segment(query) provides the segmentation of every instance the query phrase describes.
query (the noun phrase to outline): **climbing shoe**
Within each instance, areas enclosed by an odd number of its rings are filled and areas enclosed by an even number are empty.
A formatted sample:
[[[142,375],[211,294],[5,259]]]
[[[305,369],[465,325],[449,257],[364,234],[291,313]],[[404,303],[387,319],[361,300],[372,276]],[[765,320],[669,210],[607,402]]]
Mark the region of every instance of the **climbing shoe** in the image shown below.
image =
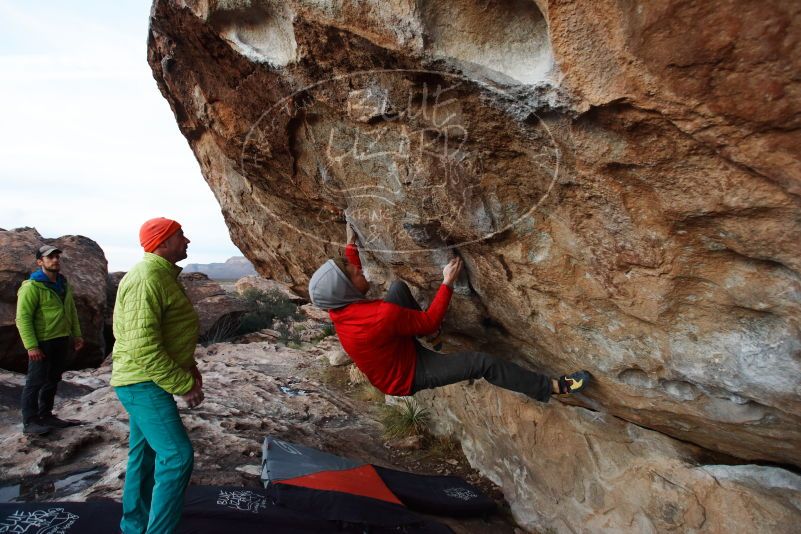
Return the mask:
[[[591,375],[586,371],[582,370],[568,375],[563,375],[558,378],[558,391],[554,394],[564,395],[577,393],[581,391],[587,386],[590,381]]]

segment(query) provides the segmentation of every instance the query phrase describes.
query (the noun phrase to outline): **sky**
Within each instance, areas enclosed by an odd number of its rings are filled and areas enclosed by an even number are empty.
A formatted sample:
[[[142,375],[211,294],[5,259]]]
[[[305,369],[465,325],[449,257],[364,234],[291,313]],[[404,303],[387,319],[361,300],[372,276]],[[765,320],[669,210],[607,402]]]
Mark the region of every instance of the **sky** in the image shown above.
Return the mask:
[[[232,244],[217,201],[203,178],[192,151],[177,127],[172,111],[159,90],[145,58],[150,0],[90,1],[0,0],[0,229],[34,226],[45,239],[78,233],[93,239],[103,248],[111,271],[127,270],[143,256],[137,233],[144,220],[158,216],[179,220],[191,242],[188,259],[180,264],[221,262],[242,253]]]

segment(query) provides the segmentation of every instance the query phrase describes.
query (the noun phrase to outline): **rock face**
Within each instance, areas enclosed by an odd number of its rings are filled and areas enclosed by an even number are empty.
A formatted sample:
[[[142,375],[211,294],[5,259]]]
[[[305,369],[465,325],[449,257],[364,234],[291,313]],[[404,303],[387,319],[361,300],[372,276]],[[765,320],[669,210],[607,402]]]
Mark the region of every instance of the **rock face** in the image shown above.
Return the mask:
[[[290,302],[299,303],[305,303],[306,299],[294,293],[288,285],[270,279],[266,279],[256,275],[244,276],[236,282],[235,287],[236,291],[241,294],[249,289],[253,289],[264,292],[277,292],[286,297]]]
[[[404,278],[425,301],[439,284],[441,267],[453,252],[464,258],[467,272],[456,291],[445,325],[450,348],[483,348],[549,373],[586,367],[596,379],[577,407],[536,407],[566,435],[575,429],[563,414],[592,409],[621,428],[593,427],[591,432],[612,448],[628,421],[740,461],[765,461],[801,466],[801,225],[801,81],[801,5],[777,0],[709,3],[668,0],[633,4],[608,1],[416,2],[179,2],[156,0],[152,15],[147,59],[221,206],[234,241],[261,274],[303,291],[317,265],[342,251],[345,219],[355,226],[363,247],[363,264],[377,294],[395,277]],[[561,453],[537,447],[535,436],[509,438],[501,479],[510,493],[553,504],[559,498],[531,483],[533,459],[557,461]],[[463,442],[488,448],[489,405],[480,404],[459,430]],[[516,425],[517,405],[498,395],[503,425]],[[682,466],[682,480],[699,488],[710,480],[705,473]],[[620,497],[647,516],[653,510],[623,490]],[[602,515],[607,502],[568,495]],[[610,515],[605,528],[623,529],[628,514]],[[436,402],[459,408],[467,401],[457,393]],[[587,457],[586,471],[600,477],[602,468]],[[685,465],[686,452],[675,452],[673,461]],[[554,514],[553,528],[566,529]]]
[[[86,345],[80,353],[71,353],[68,359],[68,367],[72,369],[96,367],[104,358],[105,344],[103,331],[106,308],[106,279],[107,261],[101,248],[92,240],[82,236],[65,236],[55,239],[44,239],[34,228],[21,228],[13,230],[0,232],[0,368],[24,372],[27,367],[27,354],[22,344],[15,324],[17,292],[21,283],[36,269],[35,250],[45,244],[52,244],[62,250],[62,272],[72,285],[81,328]]]
[[[243,302],[227,293],[220,285],[213,281],[204,273],[194,273],[181,273],[179,279],[199,316],[201,339],[222,339],[229,336],[235,332],[238,326],[240,317],[248,310]]]
[[[561,532],[702,532],[719,533],[760,531],[783,532],[801,516],[801,476],[779,468],[750,465],[711,465],[703,450],[605,414],[555,403],[544,405],[520,399],[517,395],[496,389],[483,381],[474,386],[452,386],[420,395],[432,409],[438,432],[464,436],[462,445],[469,462],[501,487],[519,524],[535,532],[554,530]]]
[[[104,321],[104,328],[105,348],[106,356],[112,352],[115,340],[113,330],[113,315],[118,287],[122,277],[127,273],[120,271],[108,273],[107,277],[106,298],[106,309]]]

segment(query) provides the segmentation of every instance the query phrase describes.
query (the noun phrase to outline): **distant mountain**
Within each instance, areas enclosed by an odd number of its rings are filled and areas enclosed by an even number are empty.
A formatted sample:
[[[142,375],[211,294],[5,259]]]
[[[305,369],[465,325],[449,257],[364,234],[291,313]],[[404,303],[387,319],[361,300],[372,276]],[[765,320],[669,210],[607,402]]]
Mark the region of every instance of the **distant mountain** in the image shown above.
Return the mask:
[[[207,275],[210,279],[217,280],[237,280],[245,276],[257,274],[252,264],[245,257],[239,256],[230,258],[224,263],[198,264],[189,264],[183,269],[183,273],[199,272]]]

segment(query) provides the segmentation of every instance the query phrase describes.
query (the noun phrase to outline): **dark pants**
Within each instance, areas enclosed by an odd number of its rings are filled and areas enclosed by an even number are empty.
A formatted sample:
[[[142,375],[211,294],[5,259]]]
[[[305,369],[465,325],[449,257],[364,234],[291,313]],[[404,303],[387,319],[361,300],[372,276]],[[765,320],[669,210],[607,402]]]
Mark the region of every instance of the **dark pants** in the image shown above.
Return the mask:
[[[39,348],[44,354],[44,358],[37,361],[29,360],[26,380],[21,399],[23,423],[27,424],[37,417],[44,417],[52,414],[57,387],[63,373],[69,348],[69,336],[39,342]]]
[[[517,365],[482,352],[466,351],[449,354],[443,354],[427,349],[415,340],[418,356],[412,392],[438,387],[466,380],[483,378],[495,386],[521,393],[543,402],[548,402],[552,391],[551,381],[549,377],[523,368]],[[411,309],[422,310],[403,281],[394,281],[391,286],[384,300]]]

